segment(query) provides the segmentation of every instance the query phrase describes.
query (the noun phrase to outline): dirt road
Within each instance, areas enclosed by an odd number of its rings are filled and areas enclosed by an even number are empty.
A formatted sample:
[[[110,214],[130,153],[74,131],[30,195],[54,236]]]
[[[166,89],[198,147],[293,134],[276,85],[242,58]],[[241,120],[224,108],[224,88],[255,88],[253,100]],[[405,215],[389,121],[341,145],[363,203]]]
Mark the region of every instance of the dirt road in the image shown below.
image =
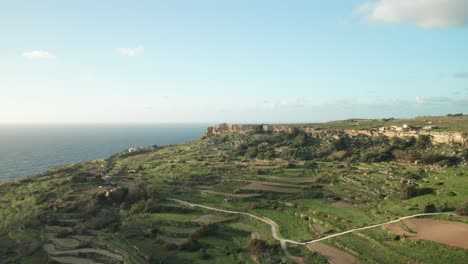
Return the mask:
[[[272,234],[273,238],[279,241],[283,250],[288,257],[294,257],[288,252],[286,243],[289,243],[297,245],[303,245],[307,246],[309,244],[318,242],[335,237],[344,235],[358,231],[360,231],[398,222],[407,219],[424,216],[430,216],[444,214],[453,214],[453,212],[435,213],[424,213],[407,216],[383,223],[357,228],[334,234],[326,236],[321,238],[303,242],[289,239],[282,238],[278,233],[279,228],[276,222],[268,218],[255,215],[250,213],[242,212],[220,209],[199,204],[191,203],[183,200],[167,198],[169,200],[185,205],[189,207],[198,207],[210,210],[232,214],[238,214],[248,216],[263,222],[271,226]],[[313,251],[313,247],[308,247],[309,249]]]

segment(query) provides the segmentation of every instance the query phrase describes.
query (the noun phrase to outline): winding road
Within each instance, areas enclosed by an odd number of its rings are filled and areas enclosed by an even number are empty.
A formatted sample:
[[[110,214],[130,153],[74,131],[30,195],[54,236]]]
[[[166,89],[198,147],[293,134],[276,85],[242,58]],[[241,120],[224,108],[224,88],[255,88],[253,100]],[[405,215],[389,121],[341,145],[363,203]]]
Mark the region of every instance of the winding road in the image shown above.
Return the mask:
[[[431,213],[423,213],[402,217],[395,220],[390,221],[383,223],[357,228],[352,229],[342,232],[330,235],[320,238],[308,241],[303,242],[282,238],[278,233],[279,228],[276,222],[270,219],[265,217],[261,217],[250,213],[242,212],[220,209],[199,204],[192,203],[178,199],[166,198],[169,200],[191,207],[198,207],[210,210],[232,214],[236,214],[245,215],[263,222],[270,225],[272,230],[272,235],[274,239],[279,241],[283,249],[288,254],[287,250],[286,243],[289,243],[297,245],[306,245],[311,243],[318,242],[335,237],[341,236],[347,234],[354,232],[373,228],[385,225],[398,222],[402,220],[418,217],[425,216],[429,216],[445,214],[452,214],[455,212]]]

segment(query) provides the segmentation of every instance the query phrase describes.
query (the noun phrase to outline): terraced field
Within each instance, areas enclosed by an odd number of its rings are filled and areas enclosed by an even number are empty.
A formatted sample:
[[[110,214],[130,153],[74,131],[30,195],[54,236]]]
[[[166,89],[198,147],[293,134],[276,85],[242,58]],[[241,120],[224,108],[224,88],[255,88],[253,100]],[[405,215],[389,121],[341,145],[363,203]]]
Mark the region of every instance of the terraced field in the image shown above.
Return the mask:
[[[359,138],[343,143],[340,138],[308,138],[303,134],[270,134],[257,132],[249,134],[228,133],[203,137],[187,144],[155,148],[141,153],[118,153],[108,159],[60,167],[38,176],[0,184],[0,263],[270,263],[430,263],[464,263],[468,256],[465,240],[468,218],[450,212],[464,213],[463,206],[468,200],[468,173],[465,156],[466,149],[460,146],[438,145],[412,140],[394,142],[379,138]],[[411,162],[397,158],[402,153],[432,153],[428,161],[435,157],[436,162]],[[385,225],[375,225],[425,212],[423,217]],[[337,159],[336,151],[347,152]],[[191,206],[182,200],[201,206]],[[397,155],[384,156],[394,151]],[[370,160],[388,158],[377,162]],[[445,213],[437,216],[431,212]]]

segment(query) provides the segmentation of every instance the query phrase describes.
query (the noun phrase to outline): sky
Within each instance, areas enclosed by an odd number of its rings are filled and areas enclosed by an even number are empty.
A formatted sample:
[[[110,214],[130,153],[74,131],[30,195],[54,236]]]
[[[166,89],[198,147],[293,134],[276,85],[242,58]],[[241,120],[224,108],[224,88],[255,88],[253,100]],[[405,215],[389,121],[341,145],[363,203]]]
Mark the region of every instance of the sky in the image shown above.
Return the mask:
[[[401,118],[428,115],[445,115],[449,113],[468,113],[468,0],[321,0],[267,0],[237,0],[103,1],[83,0],[78,1],[48,0],[36,1],[0,0],[0,123],[196,123],[200,122],[265,123],[317,122],[351,118]]]

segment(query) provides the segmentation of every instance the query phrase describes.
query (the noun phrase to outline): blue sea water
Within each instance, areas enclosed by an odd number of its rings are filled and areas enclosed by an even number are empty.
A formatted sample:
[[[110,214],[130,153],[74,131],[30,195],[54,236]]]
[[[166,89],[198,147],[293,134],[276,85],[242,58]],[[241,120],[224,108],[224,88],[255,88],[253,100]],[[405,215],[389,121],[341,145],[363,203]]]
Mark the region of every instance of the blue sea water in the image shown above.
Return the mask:
[[[106,158],[115,153],[131,147],[140,146],[179,144],[193,140],[201,136],[209,124],[159,124],[157,125],[0,125],[0,181],[15,179],[40,173],[56,166],[101,158]]]

